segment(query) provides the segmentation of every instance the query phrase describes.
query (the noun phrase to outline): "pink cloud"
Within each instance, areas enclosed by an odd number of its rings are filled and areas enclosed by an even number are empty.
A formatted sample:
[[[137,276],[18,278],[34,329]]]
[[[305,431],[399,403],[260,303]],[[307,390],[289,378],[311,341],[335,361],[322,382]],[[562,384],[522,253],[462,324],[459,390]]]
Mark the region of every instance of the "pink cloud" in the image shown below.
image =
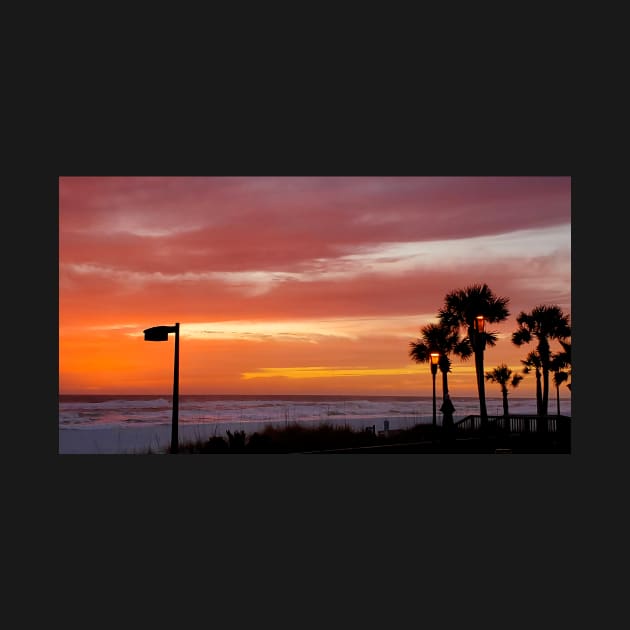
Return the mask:
[[[63,260],[123,261],[131,269],[156,269],[156,265],[168,271],[209,269],[222,270],[266,269],[275,270],[297,267],[317,258],[329,258],[354,252],[361,247],[393,242],[456,239],[570,222],[570,178],[75,178],[60,179],[60,219]]]

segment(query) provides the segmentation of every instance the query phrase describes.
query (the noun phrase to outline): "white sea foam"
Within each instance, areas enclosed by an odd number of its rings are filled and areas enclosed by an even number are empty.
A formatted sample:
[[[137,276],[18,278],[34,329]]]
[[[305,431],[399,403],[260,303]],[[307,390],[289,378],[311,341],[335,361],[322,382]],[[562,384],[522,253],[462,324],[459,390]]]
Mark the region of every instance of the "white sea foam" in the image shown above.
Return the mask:
[[[319,396],[263,397],[181,396],[178,409],[179,432],[180,440],[218,435],[225,437],[227,431],[242,430],[249,434],[263,429],[270,424],[279,427],[295,422],[311,425],[323,423],[360,429],[370,425],[381,431],[387,421],[390,429],[408,428],[416,424],[432,422],[433,406],[432,397],[361,397]],[[59,453],[96,453],[141,452],[149,447],[168,446],[172,416],[172,403],[169,398],[145,396],[140,397],[124,396],[59,396]],[[468,415],[479,413],[479,400],[475,397],[453,397],[455,422]],[[536,412],[535,399],[509,397],[510,413],[532,414]],[[503,411],[501,398],[486,397],[488,415],[500,415]],[[571,415],[571,401],[561,397],[560,408],[562,415]],[[553,396],[549,401],[548,412],[553,415],[557,411],[556,400]],[[441,424],[439,409],[442,400],[440,396],[436,401],[436,421]]]

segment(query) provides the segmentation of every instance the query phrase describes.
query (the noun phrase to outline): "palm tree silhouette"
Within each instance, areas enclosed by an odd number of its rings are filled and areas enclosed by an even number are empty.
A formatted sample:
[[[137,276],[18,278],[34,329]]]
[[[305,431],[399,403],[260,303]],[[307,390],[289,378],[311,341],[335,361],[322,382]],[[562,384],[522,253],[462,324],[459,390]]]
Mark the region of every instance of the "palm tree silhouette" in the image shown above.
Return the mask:
[[[560,341],[563,350],[553,355],[551,361],[550,367],[553,377],[553,383],[556,388],[557,411],[557,415],[560,415],[560,397],[559,393],[561,384],[568,381],[571,373],[570,364],[570,342],[566,342]],[[567,383],[567,387],[571,390],[570,383]]]
[[[540,367],[542,374],[542,394],[539,415],[546,415],[548,406],[549,376],[551,369],[552,354],[550,346],[550,340],[564,340],[571,336],[570,319],[569,315],[564,313],[558,305],[540,305],[532,309],[531,313],[521,312],[516,320],[520,327],[512,334],[512,341],[515,345],[519,346],[537,339],[536,351],[540,360]]]
[[[560,397],[559,393],[560,389],[560,385],[564,382],[568,380],[569,376],[568,373],[560,370],[553,370],[553,382],[556,388],[557,400],[557,415],[560,415]]]
[[[533,368],[535,372],[536,384],[536,401],[537,415],[541,415],[542,403],[541,369],[541,363],[540,358],[536,351],[531,351],[524,360],[520,360],[524,366],[522,370],[524,374],[529,374]]]
[[[494,382],[500,385],[502,394],[503,410],[505,429],[508,430],[507,424],[509,421],[508,394],[507,384],[509,384],[511,387],[516,388],[524,377],[521,375],[513,372],[506,364],[502,363],[492,370],[485,373],[485,379],[490,382]]]
[[[474,330],[474,319],[481,315],[487,322],[492,323],[504,321],[510,315],[507,306],[509,298],[496,296],[485,283],[471,285],[463,289],[454,290],[446,295],[444,306],[439,312],[440,322],[445,326],[455,330],[464,329],[474,354],[478,390],[480,405],[481,426],[484,432],[487,428],[487,411],[485,397],[484,373],[483,364],[483,352],[486,345],[494,345],[496,341],[496,334],[488,332],[480,333]]]
[[[448,374],[451,370],[451,361],[448,355],[455,354],[466,360],[472,353],[472,349],[468,340],[461,340],[458,331],[440,324],[431,323],[420,328],[421,337],[415,341],[410,342],[409,356],[417,363],[430,363],[430,352],[439,352],[440,356],[438,366],[442,375],[442,382],[443,398],[448,392]]]
[[[553,361],[555,365],[562,369],[566,369],[566,370],[567,378],[571,378],[572,373],[571,366],[571,340],[558,340],[563,350],[554,355]],[[570,381],[567,385],[568,389],[571,390],[571,384]]]

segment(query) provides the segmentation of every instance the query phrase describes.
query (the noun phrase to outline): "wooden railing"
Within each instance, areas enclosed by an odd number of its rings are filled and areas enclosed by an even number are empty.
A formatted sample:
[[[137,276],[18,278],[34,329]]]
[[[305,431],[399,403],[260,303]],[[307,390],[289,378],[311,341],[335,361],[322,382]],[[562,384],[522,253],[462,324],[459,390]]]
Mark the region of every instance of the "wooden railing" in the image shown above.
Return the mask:
[[[488,415],[487,432],[491,434],[512,434],[545,433],[555,434],[562,433],[569,434],[571,417],[560,415],[553,415],[541,416],[525,414],[510,414],[507,418],[502,415]],[[458,434],[472,434],[482,432],[481,415],[470,415],[454,423],[455,429]]]

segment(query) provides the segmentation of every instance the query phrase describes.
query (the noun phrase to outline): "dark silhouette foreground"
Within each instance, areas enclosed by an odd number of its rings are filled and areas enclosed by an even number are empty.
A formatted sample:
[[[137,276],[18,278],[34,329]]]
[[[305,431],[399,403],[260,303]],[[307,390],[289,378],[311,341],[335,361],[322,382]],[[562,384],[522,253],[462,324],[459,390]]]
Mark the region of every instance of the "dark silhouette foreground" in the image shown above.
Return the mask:
[[[374,426],[360,430],[323,424],[316,427],[305,427],[296,423],[288,425],[282,429],[271,427],[248,436],[242,431],[226,432],[227,438],[216,436],[208,440],[180,445],[179,452],[185,454],[330,454],[357,453],[370,454],[405,453],[550,453],[570,454],[570,418],[562,416],[552,416],[544,419],[534,416],[512,416],[506,420],[505,416],[489,416],[488,421],[489,431],[481,432],[480,416],[469,416],[450,426],[435,428],[431,425],[417,425],[409,429],[376,431]]]

